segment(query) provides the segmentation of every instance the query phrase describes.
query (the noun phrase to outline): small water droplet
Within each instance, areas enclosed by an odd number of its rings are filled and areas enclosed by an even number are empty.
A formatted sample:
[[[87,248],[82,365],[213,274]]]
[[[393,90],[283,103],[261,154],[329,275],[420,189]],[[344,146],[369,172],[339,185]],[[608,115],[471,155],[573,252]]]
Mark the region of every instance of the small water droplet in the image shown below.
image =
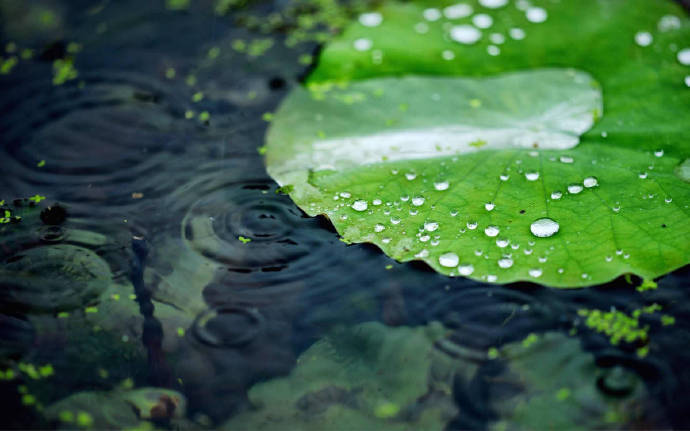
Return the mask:
[[[376,224],[374,228],[375,232],[381,232],[387,228],[384,225],[380,224]]]
[[[473,9],[470,5],[463,3],[460,3],[453,5],[443,8],[443,14],[446,18],[451,19],[456,19],[463,18],[469,16],[473,13]]]
[[[417,196],[419,197],[414,197],[412,200],[412,204],[415,206],[421,206],[425,202],[425,198],[423,197],[421,197]]]
[[[672,198],[671,197],[667,197],[664,199],[665,203],[670,203],[672,202]]]
[[[425,222],[424,225],[424,230],[431,232],[432,232],[438,229],[439,225],[437,222]]]
[[[542,274],[542,269],[537,268],[533,268],[534,269],[530,269],[528,272],[531,277],[537,278],[541,276]]]
[[[551,193],[551,199],[555,200],[559,200],[562,196],[562,192],[559,191],[555,191]]]
[[[638,175],[638,177],[641,179],[646,179],[648,177],[648,173],[647,172],[643,172]]]
[[[620,211],[620,206],[615,206],[613,207],[612,208],[613,212],[617,212],[616,213]]]
[[[586,279],[590,276],[586,273],[582,273],[581,276],[582,279]]]
[[[416,174],[416,173],[409,172],[405,174],[406,179],[411,181],[415,179],[417,175]]]
[[[588,177],[584,179],[583,182],[584,187],[589,188],[590,188],[594,187],[598,185],[598,181],[596,177]]]
[[[354,210],[359,211],[365,211],[368,207],[367,202],[363,200],[356,200],[351,206]]]
[[[390,220],[392,224],[396,225],[400,223],[401,222],[400,218],[394,217],[393,216]]]
[[[611,256],[609,255],[605,257],[606,262],[611,262],[613,260],[613,256]]]
[[[483,251],[478,249],[474,251],[474,254],[479,257],[480,256],[483,254]]]
[[[478,224],[477,222],[467,222],[466,226],[467,226],[468,229],[473,230],[477,228]]]
[[[487,226],[484,231],[487,236],[492,237],[496,237],[499,233],[500,231],[498,227],[493,225],[489,225],[491,226]]]
[[[512,259],[510,258],[505,257],[498,260],[498,266],[501,268],[506,269],[512,267],[513,263],[514,263]]]
[[[350,198],[351,196],[352,195],[348,192],[343,192],[339,193],[340,197],[346,198]]]
[[[373,42],[369,39],[365,38],[359,38],[354,41],[353,44],[354,49],[358,51],[365,51],[369,50],[373,46]]]
[[[419,238],[421,242],[426,242],[430,240],[430,236],[428,235],[421,235],[423,236],[419,236],[421,237]]]
[[[410,209],[409,212],[410,215],[413,216],[417,215],[418,214],[418,210],[414,209]]]
[[[488,8],[493,9],[499,8],[505,6],[508,2],[508,0],[479,0],[479,4],[484,7]]]
[[[659,149],[659,150],[654,151],[654,156],[658,158],[663,157],[664,153],[664,151],[663,149]]]
[[[496,241],[496,245],[500,248],[504,248],[508,246],[509,242],[509,240],[505,239],[497,239]]]
[[[525,174],[525,178],[529,181],[535,181],[539,179],[539,172],[528,172],[526,173]]]
[[[509,175],[503,174],[504,175],[500,175],[499,178],[502,181],[507,181],[509,179]]]
[[[532,249],[524,249],[523,251],[525,255],[531,255],[533,251]]]
[[[494,204],[490,202],[488,204],[487,202],[484,206],[487,211],[491,211],[495,208],[495,204]]]
[[[572,184],[567,187],[569,193],[572,194],[576,194],[580,193],[583,189],[583,187],[579,184]]]
[[[570,164],[574,162],[574,158],[570,156],[560,156],[559,161],[566,164]]]
[[[451,210],[450,213],[451,217],[454,217],[458,215],[458,211],[456,210]]]
[[[615,253],[617,254],[615,255],[621,255],[623,254],[623,250],[621,249],[617,249]]]
[[[424,18],[428,21],[436,21],[441,18],[442,15],[440,10],[436,8],[428,8],[424,10],[422,14]]]
[[[607,138],[608,135],[606,131],[602,131],[601,133],[601,137],[603,138]]]
[[[445,253],[439,256],[438,261],[439,259],[439,264],[444,267],[455,267],[457,266],[459,262],[459,258],[458,257],[455,253],[449,252],[450,253]]]
[[[545,263],[547,261],[547,257],[546,256],[542,256],[538,258],[538,261],[541,263]]]
[[[516,243],[512,244],[511,245],[511,249],[515,250],[519,249],[520,245]]]
[[[492,33],[489,38],[492,43],[495,44],[499,45],[504,43],[505,41],[505,36],[499,33]]]
[[[537,237],[550,237],[559,231],[559,224],[555,221],[549,218],[540,218],[532,223],[530,227],[531,233]]]
[[[509,33],[510,37],[515,40],[522,40],[524,39],[526,35],[525,31],[519,28],[510,28]]]
[[[458,271],[460,275],[467,276],[471,275],[474,271],[474,268],[472,264],[464,264],[459,266],[458,267]]]
[[[488,282],[492,282],[492,283],[497,281],[498,277],[495,275],[487,275],[486,279],[487,279]]]
[[[391,238],[387,237],[386,237],[382,239],[382,243],[387,244],[391,242]]]
[[[639,46],[644,47],[648,46],[653,42],[653,38],[652,34],[646,31],[641,31],[636,33],[634,37],[635,43]]]
[[[657,24],[657,28],[662,32],[666,32],[672,30],[679,29],[681,26],[681,20],[677,16],[671,15],[663,15]]]
[[[630,254],[627,254],[627,253],[623,255],[624,260],[625,259],[629,259],[630,258]]]
[[[415,257],[418,258],[425,258],[429,256],[429,251],[426,249],[424,249],[419,252],[420,253],[415,254]]]
[[[405,196],[401,196],[400,199],[401,201],[405,202],[409,200],[409,196],[407,195],[403,195]]]

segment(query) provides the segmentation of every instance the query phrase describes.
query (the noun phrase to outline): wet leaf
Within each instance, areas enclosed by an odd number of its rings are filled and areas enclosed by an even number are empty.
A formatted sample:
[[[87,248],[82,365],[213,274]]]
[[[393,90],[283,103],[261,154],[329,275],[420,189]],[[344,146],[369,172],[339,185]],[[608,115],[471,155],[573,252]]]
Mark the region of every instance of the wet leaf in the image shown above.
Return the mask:
[[[306,88],[295,89],[274,116],[267,139],[267,170],[282,186],[292,185],[291,198],[310,215],[326,214],[347,242],[372,242],[399,261],[423,260],[441,273],[501,283],[530,279],[554,287],[580,287],[604,282],[630,272],[650,279],[689,263],[690,186],[683,181],[681,163],[690,154],[690,94],[682,81],[689,70],[677,60],[675,52],[690,35],[690,25],[673,2],[588,1],[586,5],[565,3],[543,5],[541,18],[512,4],[496,9],[475,8],[475,14],[459,19],[425,20],[426,7],[420,4],[388,5],[381,10],[382,22],[374,27],[355,23],[327,47]],[[492,17],[490,28],[481,30],[479,42],[467,45],[453,41],[453,26],[476,20],[480,13]],[[651,31],[651,47],[648,38],[637,35],[641,30]]]

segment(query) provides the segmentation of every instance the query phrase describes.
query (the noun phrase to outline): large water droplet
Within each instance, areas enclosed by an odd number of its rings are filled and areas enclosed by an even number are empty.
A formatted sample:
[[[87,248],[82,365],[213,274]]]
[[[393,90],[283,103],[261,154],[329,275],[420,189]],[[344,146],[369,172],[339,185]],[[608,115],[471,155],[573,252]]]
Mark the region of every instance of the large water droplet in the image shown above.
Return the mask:
[[[555,200],[559,200],[562,196],[562,192],[559,191],[555,191],[551,193],[551,199]]]
[[[424,18],[428,21],[436,21],[441,18],[442,15],[440,10],[436,8],[429,8],[424,10],[422,14]]]
[[[541,276],[543,272],[542,269],[538,268],[533,268],[528,271],[528,274],[532,277],[537,278]]]
[[[657,28],[662,32],[666,32],[672,30],[679,29],[681,26],[681,21],[679,17],[672,15],[663,15],[657,24]]]
[[[576,194],[580,193],[583,189],[583,188],[584,187],[579,184],[572,184],[567,187],[569,193],[572,194]]]
[[[354,49],[358,51],[366,51],[370,49],[373,45],[372,41],[369,39],[363,38],[359,38],[354,41],[353,44]]]
[[[526,173],[525,174],[525,178],[529,181],[535,181],[539,179],[539,172],[528,172]]]
[[[467,222],[466,226],[467,226],[468,229],[473,230],[477,228],[478,224],[477,222]]]
[[[481,29],[486,29],[492,26],[493,22],[493,18],[490,15],[486,14],[481,14],[481,13],[472,17],[472,21],[475,26]]]
[[[653,37],[651,33],[644,31],[640,31],[635,34],[634,39],[636,44],[642,47],[645,47],[650,45],[653,41]]]
[[[409,173],[405,173],[405,175],[406,179],[411,181],[415,179],[417,175],[415,174],[417,173],[407,172]]]
[[[421,206],[425,202],[425,198],[423,197],[414,197],[412,200],[412,204],[415,206]]]
[[[365,211],[368,207],[367,202],[363,200],[356,200],[351,206],[354,210],[359,211]]]
[[[424,225],[424,230],[431,232],[432,232],[438,229],[439,225],[437,222],[425,222]]]
[[[496,205],[491,202],[484,204],[486,210],[488,211],[492,211],[495,207],[495,206]]]
[[[485,234],[490,237],[496,237],[499,233],[500,231],[498,227],[496,226],[490,225],[485,228]]]
[[[590,188],[594,187],[598,185],[598,181],[596,177],[588,177],[584,179],[583,182],[584,187],[589,188]]]
[[[687,66],[690,65],[690,48],[684,48],[677,53],[677,58],[680,63]]]
[[[540,218],[532,223],[530,227],[532,234],[538,237],[550,237],[559,231],[559,224],[555,221],[549,218]]]
[[[508,246],[509,244],[509,240],[505,239],[497,239],[496,241],[496,245],[500,248],[504,248]]]
[[[512,267],[513,263],[513,261],[511,258],[505,257],[498,260],[498,266],[501,268],[506,269]]]
[[[438,259],[441,266],[446,267],[452,268],[457,266],[459,262],[459,257],[454,253],[451,252],[440,255]]]
[[[547,12],[545,9],[538,7],[529,7],[526,12],[526,16],[527,20],[533,23],[541,23],[547,20],[548,16]]]
[[[435,182],[434,184],[434,188],[439,191],[447,190],[449,187],[449,183],[446,181],[442,181],[444,182]]]
[[[459,25],[451,28],[450,33],[451,39],[459,43],[466,44],[472,44],[477,42],[481,37],[481,32],[473,26],[469,25]]]
[[[467,17],[473,13],[473,9],[470,5],[463,3],[460,3],[453,5],[443,8],[443,14],[446,18],[451,19],[457,19]]]
[[[374,228],[375,232],[383,232],[381,231],[385,230],[385,226],[381,224],[376,224]]]

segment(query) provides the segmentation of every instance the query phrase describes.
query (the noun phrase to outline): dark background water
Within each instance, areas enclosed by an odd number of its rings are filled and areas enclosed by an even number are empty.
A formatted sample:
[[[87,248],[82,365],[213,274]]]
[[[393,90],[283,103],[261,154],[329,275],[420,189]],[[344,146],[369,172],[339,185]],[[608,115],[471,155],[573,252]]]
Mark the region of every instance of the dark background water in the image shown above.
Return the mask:
[[[391,326],[418,326],[436,320],[453,331],[448,340],[468,352],[482,352],[538,333],[572,331],[602,369],[621,368],[642,378],[648,394],[634,423],[623,424],[629,428],[688,428],[690,336],[689,268],[683,268],[658,280],[659,289],[642,293],[633,289],[640,281],[620,279],[594,288],[560,291],[525,283],[501,286],[439,275],[421,264],[398,264],[370,245],[344,245],[326,219],[305,216],[266,174],[259,151],[268,122],[263,120],[307,71],[299,56],[317,51],[314,42],[286,49],[280,30],[264,36],[246,29],[233,15],[215,16],[211,2],[193,2],[188,10],[172,11],[162,2],[0,1],[0,36],[3,48],[9,41],[34,50],[33,58],[20,61],[8,75],[0,75],[0,199],[24,219],[1,232],[0,369],[21,363],[52,364],[56,372],[49,382],[25,377],[0,382],[0,428],[54,427],[34,405],[23,404],[17,387],[25,384],[45,406],[79,391],[106,390],[127,377],[137,386],[169,387],[186,395],[191,419],[202,414],[217,425],[248,406],[246,390],[255,383],[289,373],[301,353],[335,326],[376,320]],[[675,325],[662,326],[657,317],[643,316],[641,322],[649,325],[649,354],[641,359],[636,353],[640,343],[612,345],[607,337],[585,328],[577,312],[580,308],[631,311],[653,303],[661,304],[664,313],[675,317]],[[480,380],[454,384],[452,397],[459,412],[448,428],[484,428],[493,420],[491,384]],[[232,48],[233,41],[268,37],[275,43],[264,55],[252,56]],[[74,55],[78,78],[53,86],[53,62]],[[252,6],[263,17],[286,6],[277,0]],[[11,201],[39,194],[47,197],[33,209],[27,201]],[[483,373],[491,376],[493,364],[482,359]],[[55,208],[56,202],[68,211],[64,223]],[[71,54],[70,41],[82,45],[78,53]],[[221,49],[214,59],[207,54],[213,46]],[[199,90],[204,94],[202,101],[192,101]],[[84,310],[86,306],[99,307],[96,314]],[[198,117],[202,111],[210,113],[206,122]],[[165,76],[172,67],[176,76]]]

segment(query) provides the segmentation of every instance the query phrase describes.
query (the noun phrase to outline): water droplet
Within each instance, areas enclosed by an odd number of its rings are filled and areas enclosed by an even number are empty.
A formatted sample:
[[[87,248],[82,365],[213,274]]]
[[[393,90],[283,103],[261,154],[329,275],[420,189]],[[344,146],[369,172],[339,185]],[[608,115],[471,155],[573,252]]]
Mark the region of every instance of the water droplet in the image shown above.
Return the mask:
[[[618,212],[620,211],[620,206],[615,206],[611,208],[613,209],[612,210],[617,213]]]
[[[435,182],[434,184],[434,188],[439,191],[447,190],[449,187],[449,183],[446,181],[442,181],[444,182]]]
[[[484,231],[487,236],[492,237],[496,237],[499,233],[500,231],[498,227],[497,226],[489,225],[491,226],[487,226]]]
[[[546,256],[542,256],[538,258],[538,260],[540,263],[544,263],[547,262],[547,258]]]
[[[484,7],[488,8],[493,9],[499,8],[505,6],[508,2],[508,0],[479,0],[479,4]]]
[[[508,246],[509,242],[509,240],[505,239],[497,239],[496,241],[496,245],[500,248],[504,248]]]
[[[530,227],[532,234],[536,236],[541,238],[546,237],[550,237],[559,231],[559,224],[555,221],[549,218],[540,218],[532,223]]]
[[[495,275],[487,275],[486,279],[487,279],[488,282],[492,282],[492,283],[497,281],[498,277]]]
[[[446,18],[451,19],[457,19],[467,17],[473,13],[473,9],[469,4],[459,3],[454,5],[443,8],[443,14]]]
[[[387,244],[391,242],[391,238],[387,237],[386,237],[382,239],[382,243]]]
[[[540,7],[529,7],[526,11],[526,16],[527,20],[533,23],[541,23],[546,21],[548,17],[547,11]]]
[[[450,38],[459,43],[466,44],[472,44],[477,42],[481,37],[481,32],[473,26],[469,25],[459,25],[451,28],[450,33]]]
[[[605,257],[606,262],[611,262],[613,260],[613,256],[611,256],[609,255]]]
[[[395,225],[399,224],[401,222],[400,218],[392,217],[390,220],[391,223]]]
[[[667,197],[664,199],[665,203],[670,203],[672,202],[672,198],[671,197]]]
[[[412,200],[412,204],[415,206],[420,206],[424,204],[426,198],[422,197],[417,196],[419,197],[414,197]]]
[[[582,273],[581,276],[582,279],[586,279],[590,276],[586,273]]]
[[[487,211],[491,211],[495,208],[495,204],[494,204],[490,202],[488,204],[487,202],[484,206]]]
[[[535,181],[539,179],[539,172],[528,172],[526,173],[525,174],[525,178],[529,181]]]
[[[419,252],[420,253],[415,254],[415,257],[418,258],[425,258],[429,256],[429,251],[425,249],[424,249]]]
[[[500,54],[500,48],[494,45],[489,45],[487,48],[487,53],[492,56],[496,56]]]
[[[405,174],[406,179],[411,181],[415,179],[417,175],[414,173],[410,172]]]
[[[444,50],[441,55],[444,60],[450,61],[454,59],[455,58],[455,54],[453,51],[449,50]]]
[[[363,200],[356,200],[351,206],[354,210],[359,211],[365,211],[368,207],[367,202]]]
[[[381,14],[377,12],[371,12],[369,13],[364,13],[359,16],[359,21],[361,25],[368,27],[375,27],[381,24],[383,18]]]
[[[409,200],[409,196],[407,195],[403,195],[405,196],[401,196],[400,199],[403,202],[407,202]]]
[[[479,257],[480,256],[483,254],[483,251],[478,249],[474,251],[474,254]]]
[[[455,267],[457,266],[459,262],[459,258],[458,257],[455,253],[449,252],[450,253],[446,253],[439,256],[439,264],[444,267]]]
[[[439,225],[437,222],[425,222],[424,225],[424,230],[431,232],[432,232],[438,229]]]
[[[576,194],[580,193],[583,189],[583,187],[579,184],[572,184],[567,187],[569,193],[572,194]]]
[[[458,215],[458,211],[456,210],[451,210],[450,213],[451,217],[456,217]]]
[[[374,228],[374,231],[378,233],[378,232],[382,232],[386,227],[384,225],[380,224],[376,224]]]
[[[589,188],[590,188],[594,187],[598,185],[598,181],[596,177],[588,177],[584,179],[583,182],[584,187]]]
[[[685,85],[688,87],[690,87],[690,75],[686,75],[688,76],[685,76],[684,81]]]
[[[570,156],[560,156],[559,160],[563,163],[570,164],[574,162],[574,158]]]
[[[642,47],[644,47],[648,46],[653,42],[653,38],[652,34],[646,31],[640,31],[635,34],[634,39],[636,44]]]
[[[432,246],[436,246],[441,242],[437,239],[433,240],[432,239],[431,244]]]
[[[524,249],[523,251],[525,255],[531,255],[533,251],[532,249]]]
[[[421,237],[419,238],[421,242],[426,242],[430,240],[430,236],[428,235],[421,235],[423,236],[419,236]]]
[[[342,220],[347,220],[348,218],[348,216],[346,215],[341,215],[340,218]]]
[[[648,177],[648,173],[647,172],[643,172],[638,175],[638,177],[641,179],[646,179]]]
[[[677,53],[677,59],[682,65],[686,65],[686,66],[690,65],[690,48],[684,48]]]
[[[505,42],[505,38],[502,34],[498,33],[492,33],[489,38],[491,42],[491,43],[499,45],[504,43]]]
[[[615,253],[617,254],[615,255],[621,255],[623,254],[623,250],[621,249],[617,249]]]
[[[542,274],[542,269],[537,268],[533,268],[528,271],[528,274],[532,277],[537,278],[541,276]]]
[[[524,39],[526,35],[525,31],[519,28],[510,28],[509,33],[510,37],[515,40],[522,40]]]
[[[664,32],[681,28],[681,20],[677,16],[671,15],[663,15],[656,26],[660,31]]]
[[[498,266],[501,268],[506,269],[512,267],[513,263],[514,263],[512,259],[510,258],[505,257],[498,260]]]
[[[550,197],[554,200],[559,200],[562,196],[562,192],[558,191],[555,191],[551,193]]]
[[[663,157],[664,153],[664,151],[663,149],[659,149],[659,150],[654,151],[654,156],[658,158]]]
[[[503,174],[504,175],[500,175],[499,178],[502,181],[507,181],[509,179],[509,175]]]
[[[410,209],[409,212],[410,215],[413,216],[418,214],[418,210],[414,209]]]
[[[364,38],[359,38],[354,41],[353,44],[354,49],[358,51],[366,51],[370,49],[373,45],[372,41],[370,39]]]
[[[422,14],[424,18],[428,21],[436,21],[441,18],[442,15],[440,10],[436,8],[429,8],[424,10]]]
[[[477,228],[478,224],[477,222],[467,222],[466,226],[467,226],[468,229],[473,230]]]
[[[511,249],[515,250],[519,249],[520,245],[516,243],[512,244],[511,245]]]
[[[630,258],[630,254],[627,254],[627,253],[623,255],[624,260],[625,259],[629,259]]]
[[[468,276],[472,274],[474,270],[474,268],[472,264],[465,264],[458,266],[458,270],[459,274],[464,276]]]
[[[339,193],[340,197],[346,198],[350,198],[351,196],[352,195],[348,192],[343,192]]]
[[[493,23],[493,19],[490,15],[481,13],[472,17],[472,22],[477,28],[484,29],[491,27]]]

